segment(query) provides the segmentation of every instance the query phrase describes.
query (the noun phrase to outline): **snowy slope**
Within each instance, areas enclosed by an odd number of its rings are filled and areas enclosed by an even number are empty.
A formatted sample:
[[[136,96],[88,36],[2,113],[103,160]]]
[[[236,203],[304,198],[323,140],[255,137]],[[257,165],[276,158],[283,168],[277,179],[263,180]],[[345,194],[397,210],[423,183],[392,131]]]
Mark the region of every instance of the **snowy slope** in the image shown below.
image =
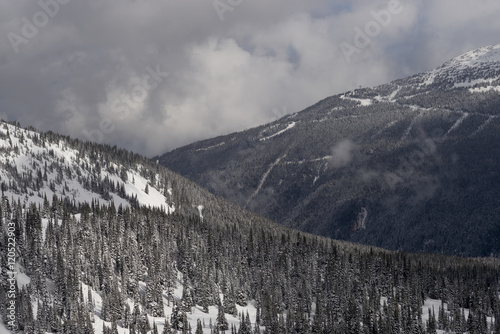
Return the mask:
[[[445,63],[442,67],[445,68],[450,68],[452,67],[459,68],[476,67],[481,64],[485,63],[496,62],[500,61],[500,44],[489,46],[484,47],[468,52],[453,59]]]
[[[196,329],[198,320],[202,322],[203,333],[207,334],[212,333],[215,329],[215,325],[217,321],[218,312],[218,308],[214,306],[208,307],[209,312],[205,314],[202,310],[202,306],[196,306],[191,308],[191,312],[187,313],[187,318],[193,333]],[[112,325],[111,322],[106,322],[99,316],[102,308],[102,299],[99,293],[91,289],[92,300],[95,305],[94,321],[93,326],[96,334],[103,334],[103,324],[110,329]],[[164,325],[166,321],[170,322],[171,317],[173,310],[173,303],[167,299],[167,290],[163,295],[165,317],[157,317],[147,316],[151,329],[155,323],[159,333],[163,332]],[[255,302],[250,302],[245,306],[236,305],[239,314],[249,315],[252,323],[252,327],[255,326],[255,322],[257,310],[255,306]],[[179,272],[179,279],[173,293],[173,298],[178,302],[182,299],[182,274]],[[226,312],[225,316],[228,322],[229,328],[233,325],[238,329],[240,325],[240,319]],[[87,298],[89,286],[82,283],[82,291],[86,301],[88,301]],[[118,326],[118,334],[127,334],[130,332],[128,329]],[[129,304],[132,310],[134,307],[134,301],[128,300]],[[144,287],[145,290],[145,283],[141,282]],[[223,300],[223,296],[221,293],[221,300]]]
[[[437,68],[419,76],[421,79],[420,85],[424,86],[428,86],[432,84],[440,84],[445,83],[452,88],[464,88],[474,87],[478,85],[489,87],[487,91],[499,86],[500,72],[500,44],[498,44],[477,49],[466,53],[450,60]],[[484,90],[479,90],[470,90],[470,92],[483,92]]]
[[[105,156],[105,150],[96,152],[82,152],[69,139],[53,134],[44,134],[0,121],[0,182],[3,195],[14,202],[19,201],[27,206],[33,203],[43,205],[46,197],[49,203],[55,194],[58,198],[66,199],[74,203],[88,203],[92,202],[106,205],[112,202],[116,205],[130,206],[134,203],[163,210],[167,213],[173,213],[176,207],[174,201],[176,189],[162,172],[139,164],[130,164],[126,166],[118,161]],[[186,318],[195,332],[198,320],[202,321],[204,333],[212,333],[211,323],[215,326],[218,313],[217,307],[210,305],[208,313],[204,313],[201,306],[194,306]],[[102,303],[100,292],[91,289],[90,293],[95,307],[92,317],[95,333],[103,333],[103,326],[111,327],[111,323],[104,321],[101,315]],[[148,317],[151,327],[156,324],[161,334],[166,320],[170,321],[174,305],[167,298],[168,292],[163,291],[165,317]],[[30,284],[31,278],[18,261],[16,265],[16,279],[19,290]],[[244,315],[248,313],[254,323],[257,309],[251,301],[246,307],[237,306],[238,311]],[[180,273],[172,297],[179,302],[182,297],[182,274]],[[239,327],[240,319],[230,314],[226,314],[227,324]],[[50,219],[42,217],[42,241],[46,240],[47,227]],[[80,281],[82,293],[87,298],[90,287]],[[54,294],[53,281],[47,280],[47,292]],[[202,220],[204,207],[200,204],[194,207]],[[0,333],[10,333],[5,324],[0,321]],[[33,300],[34,315],[36,318],[38,304],[36,296]],[[118,334],[129,333],[128,329],[123,328],[118,325]],[[71,219],[78,223],[82,214],[73,214]],[[95,191],[107,183],[109,188],[105,191]],[[146,282],[140,282],[143,294],[146,290]],[[60,227],[62,220],[58,219],[53,222]],[[129,304],[134,308],[134,302],[129,299]]]
[[[198,319],[202,324],[204,334],[212,333],[217,322],[218,309],[215,305],[208,308],[209,313],[204,313],[202,307],[198,305],[191,308],[191,312],[187,313],[187,319],[193,332],[196,330]],[[90,293],[94,307],[94,311],[91,317],[95,334],[102,334],[104,326],[111,328],[113,323],[103,320],[101,314],[103,301],[100,293],[94,290],[84,283],[80,282],[82,294],[86,302],[88,302],[88,293],[90,288]],[[170,321],[173,310],[173,303],[167,299],[168,292],[164,291],[163,295],[164,311],[165,317],[154,317],[147,315],[151,329],[155,323],[159,333],[162,333],[165,323]],[[257,311],[255,302],[251,301],[245,306],[236,305],[238,313],[244,316],[248,314],[252,324],[254,328]],[[175,301],[180,302],[182,298],[182,275],[179,271],[178,275],[177,286],[173,291],[172,295]],[[225,315],[230,329],[233,325],[238,329],[241,322],[239,318],[227,313]],[[23,274],[16,277],[20,286],[29,282],[30,278]],[[0,317],[0,334],[6,334],[10,332],[2,321],[2,317]],[[122,327],[118,324],[117,328],[119,334],[128,334],[130,330]],[[132,300],[128,299],[128,304],[132,310],[135,304]],[[36,311],[37,301],[33,302],[35,318],[37,313]],[[140,282],[143,292],[145,292],[146,287],[144,282]],[[223,294],[220,294],[222,302],[224,299]],[[48,287],[48,292],[54,290]],[[21,272],[25,269],[19,268]],[[264,330],[263,326],[260,330]]]
[[[71,148],[65,140],[59,139],[55,141],[44,140],[41,134],[2,122],[0,126],[0,181],[7,189],[4,194],[9,198],[19,199],[25,203],[43,203],[45,195],[50,201],[55,193],[59,197],[66,198],[75,203],[98,201],[102,204],[107,204],[114,200],[115,205],[130,205],[130,199],[136,199],[138,204],[162,209],[169,213],[175,210],[174,203],[166,196],[171,197],[171,188],[160,188],[159,183],[153,185],[140,174],[141,166],[129,168],[99,159],[94,160],[75,149]],[[126,196],[120,191],[109,191],[108,199],[84,184],[84,179],[93,180],[97,183],[104,180],[114,183],[116,189],[123,189]],[[32,180],[29,184],[38,184],[37,188],[28,185],[24,190],[22,184],[25,179]],[[126,179],[119,176],[122,169],[126,171]],[[106,164],[110,168],[103,168]]]

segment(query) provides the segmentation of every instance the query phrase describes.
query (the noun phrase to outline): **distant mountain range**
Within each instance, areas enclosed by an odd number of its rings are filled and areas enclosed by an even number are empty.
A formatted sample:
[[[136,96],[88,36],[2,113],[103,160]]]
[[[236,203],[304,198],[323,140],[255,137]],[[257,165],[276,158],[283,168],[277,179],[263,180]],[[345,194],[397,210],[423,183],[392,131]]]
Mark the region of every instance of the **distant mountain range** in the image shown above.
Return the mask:
[[[500,255],[500,130],[500,44],[474,50],[449,61],[434,70],[372,88],[364,88],[329,97],[302,111],[253,129],[194,143],[154,158],[161,164],[241,206],[272,219],[286,226],[325,236],[398,250],[476,256]]]

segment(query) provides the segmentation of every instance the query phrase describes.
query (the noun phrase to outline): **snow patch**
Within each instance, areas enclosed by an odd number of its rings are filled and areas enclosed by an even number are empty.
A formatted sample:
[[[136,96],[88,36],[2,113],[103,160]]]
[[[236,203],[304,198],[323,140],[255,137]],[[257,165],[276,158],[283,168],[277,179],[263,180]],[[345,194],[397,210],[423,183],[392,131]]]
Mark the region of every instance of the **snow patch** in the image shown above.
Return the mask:
[[[198,205],[197,207],[199,214],[200,219],[203,221],[203,212],[204,206],[202,205]]]
[[[371,99],[363,99],[348,97],[344,95],[341,95],[340,97],[341,99],[354,101],[358,103],[362,106],[369,106],[373,104],[373,100]]]
[[[0,317],[0,334],[11,334],[12,332],[8,330],[4,323],[3,324],[2,317]]]
[[[466,88],[475,86],[475,85],[487,83],[491,84],[495,79],[475,79],[477,80],[467,81],[463,82],[455,83],[453,88]]]
[[[77,175],[87,178],[96,176],[103,180],[107,178],[119,187],[124,186],[126,195],[137,198],[138,204],[162,209],[168,213],[172,213],[175,209],[173,205],[168,205],[166,197],[153,185],[149,185],[149,193],[146,194],[145,189],[147,182],[137,171],[127,171],[128,179],[125,183],[116,173],[112,173],[102,167],[98,169],[96,161],[91,161],[89,157],[84,157],[75,149],[70,148],[64,140],[54,142],[44,141],[39,134],[33,131],[23,129],[13,125],[0,122],[0,148],[6,148],[5,152],[0,157],[0,172],[0,179],[8,182],[12,177],[12,173],[8,168],[15,168],[18,174],[23,174],[37,176],[37,170],[41,170],[45,180],[39,190],[28,188],[26,194],[19,194],[11,189],[4,192],[7,197],[25,204],[32,203],[43,205],[45,195],[50,201],[54,195],[65,197],[75,202],[90,202],[94,201],[105,204],[110,204],[112,200],[117,205],[130,206],[128,200],[119,196],[115,193],[109,193],[111,200],[105,200],[101,195],[88,190],[78,180]],[[50,166],[55,161],[59,162],[63,170],[62,174]],[[86,164],[96,175],[91,175],[82,165]],[[110,165],[116,171],[124,167],[114,164]],[[172,190],[168,189],[168,194],[172,196]],[[139,170],[143,167],[138,166]]]
[[[470,87],[469,92],[474,93],[485,93],[491,91],[499,92],[500,94],[500,86],[485,86],[487,87],[483,87],[471,88]]]
[[[168,213],[174,212],[174,208],[168,205],[166,197],[162,194],[155,188],[150,185],[148,180],[147,180],[136,172],[135,171],[131,172],[129,170],[127,180],[128,180],[124,185],[125,189],[125,193],[129,196],[136,196],[139,204],[163,209]],[[148,188],[148,192],[146,194],[146,187]]]
[[[15,267],[16,277],[17,284],[19,289],[21,289],[27,285],[31,282],[31,278],[24,273],[25,269],[20,264],[16,263]]]
[[[424,305],[422,307],[422,322],[424,325],[430,320],[429,314],[429,310],[432,314],[433,309],[434,311],[434,315],[436,322],[438,321],[439,311],[440,307],[443,307],[445,312],[449,315],[450,311],[448,308],[448,304],[444,303],[440,300],[432,299],[429,298],[424,301]],[[470,310],[466,308],[460,308],[460,311],[463,311],[465,319],[469,317]],[[486,318],[488,326],[492,326],[495,319],[491,317]],[[438,329],[438,333],[446,333],[443,331],[439,331]]]
[[[447,132],[446,135],[447,135],[457,128],[462,124],[465,119],[469,117],[469,113],[465,112],[462,117],[459,118],[454,124]]]
[[[496,62],[500,61],[500,44],[495,45],[483,47],[476,50],[470,51],[453,59],[446,63],[443,67],[455,67],[460,68],[473,67],[483,63]]]
[[[209,150],[222,146],[226,144],[225,142],[221,142],[221,143],[214,145],[210,146],[206,148],[197,149],[196,152],[205,151]]]
[[[402,137],[400,141],[403,141],[407,139],[416,123],[418,119],[422,116],[422,112],[420,112],[411,122],[409,126]],[[412,110],[414,110],[413,107]],[[411,109],[411,106],[410,107]]]
[[[275,133],[274,134],[260,139],[260,141],[265,141],[277,136],[284,133],[285,132],[295,127],[296,123],[297,122],[290,122],[286,128]]]
[[[445,78],[449,81],[451,79],[455,81],[454,88],[467,87],[471,87],[476,84],[486,82],[489,80],[483,79],[474,80],[470,81],[458,82],[461,78],[455,74],[461,73],[464,70],[471,68],[476,68],[493,65],[492,72],[495,68],[500,69],[500,44],[497,45],[484,47],[476,50],[471,51],[452,59],[444,64],[440,67],[423,74],[422,77],[423,81],[419,86],[427,86],[435,82],[435,80],[438,76]]]
[[[276,161],[272,163],[268,169],[264,174],[259,183],[257,188],[247,201],[245,205],[245,207],[247,207],[250,201],[256,196],[257,196],[266,180],[269,175],[274,167],[279,164],[282,159],[285,158],[286,154],[282,155],[284,156],[279,157]]]
[[[196,305],[186,314],[193,333],[197,326],[198,319],[202,324],[203,333],[207,334],[212,333],[215,328],[218,310],[217,306],[208,306],[208,313],[204,313],[202,306]],[[88,285],[81,283],[82,292],[85,302],[88,302],[88,295],[89,289],[94,306],[94,321],[93,326],[96,334],[98,333],[102,334],[103,324],[110,329],[112,324],[101,319],[102,305],[102,299],[99,293],[89,287]],[[164,291],[163,295],[164,313],[165,317],[154,317],[147,315],[148,321],[151,327],[156,324],[159,334],[163,332],[164,327],[166,320],[170,321],[173,310],[173,304],[167,299],[168,291]],[[236,305],[238,313],[245,315],[248,313],[252,324],[252,329],[255,324],[257,310],[255,301],[251,301],[245,306]],[[177,302],[181,301],[183,288],[182,283],[182,275],[179,271],[177,279],[177,283],[173,291],[172,296]],[[226,313],[225,316],[230,328],[233,324],[238,329],[241,322],[239,318]],[[118,326],[118,334],[128,334],[129,330]],[[139,284],[141,293],[144,293],[146,289],[146,283],[141,281]],[[134,308],[134,302],[129,298],[128,303],[132,311]],[[225,297],[221,293],[221,300]],[[210,326],[212,323],[212,329]]]
[[[475,136],[486,128],[494,119],[498,117],[499,116],[490,116],[484,123],[480,125],[478,129],[472,133],[469,137],[473,137]]]
[[[428,86],[434,83],[435,79],[437,76],[437,71],[435,70],[433,70],[431,71],[424,76],[425,80],[422,82],[421,86]]]

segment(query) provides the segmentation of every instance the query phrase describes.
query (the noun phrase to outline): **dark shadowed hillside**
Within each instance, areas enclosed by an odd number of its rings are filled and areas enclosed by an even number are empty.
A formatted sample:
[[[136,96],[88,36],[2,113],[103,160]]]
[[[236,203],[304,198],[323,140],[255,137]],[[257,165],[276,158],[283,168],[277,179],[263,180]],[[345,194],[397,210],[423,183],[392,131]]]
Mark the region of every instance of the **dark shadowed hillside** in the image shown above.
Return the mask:
[[[454,59],[434,70],[377,87],[360,89],[327,98],[305,110],[257,128],[195,143],[158,157],[160,163],[240,205],[288,226],[328,237],[359,242],[397,250],[432,252],[462,255],[500,255],[500,97],[500,45],[472,51]]]

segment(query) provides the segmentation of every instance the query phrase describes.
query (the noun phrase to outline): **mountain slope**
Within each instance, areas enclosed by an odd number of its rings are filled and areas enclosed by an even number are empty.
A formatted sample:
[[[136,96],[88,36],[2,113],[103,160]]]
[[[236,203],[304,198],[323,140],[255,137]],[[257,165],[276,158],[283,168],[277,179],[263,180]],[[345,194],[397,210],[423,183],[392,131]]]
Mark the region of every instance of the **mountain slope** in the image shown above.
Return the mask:
[[[472,51],[454,59],[431,71],[376,87],[360,89],[327,98],[301,112],[288,116],[269,124],[242,132],[194,143],[156,158],[160,163],[240,205],[288,226],[321,235],[399,250],[434,252],[462,255],[481,255],[500,254],[500,154],[500,44]]]
[[[140,165],[133,169],[126,168],[131,164],[122,164],[110,163],[107,158],[108,152],[104,153],[88,151],[88,155],[77,146],[84,146],[80,143],[74,146],[67,142],[67,138],[62,138],[50,133],[40,135],[34,131],[20,128],[11,124],[1,123],[0,128],[0,178],[4,195],[15,200],[19,199],[26,203],[43,203],[45,198],[52,199],[53,195],[62,196],[72,202],[78,203],[89,202],[95,199],[107,204],[113,201],[117,206],[121,204],[128,206],[132,203],[160,208],[168,213],[174,211],[171,186],[157,174],[152,177],[155,182],[151,184]]]
[[[500,326],[500,264],[498,259],[469,259],[432,255],[403,254],[319,237],[288,229],[242,209],[210,193],[180,176],[138,155],[111,147],[82,142],[55,134],[24,130],[15,125],[1,123],[0,128],[0,168],[3,195],[0,204],[0,332],[37,333],[126,333],[187,333],[196,329],[196,334],[230,331],[242,334],[257,333],[435,333],[437,329],[452,332],[499,332]]]

